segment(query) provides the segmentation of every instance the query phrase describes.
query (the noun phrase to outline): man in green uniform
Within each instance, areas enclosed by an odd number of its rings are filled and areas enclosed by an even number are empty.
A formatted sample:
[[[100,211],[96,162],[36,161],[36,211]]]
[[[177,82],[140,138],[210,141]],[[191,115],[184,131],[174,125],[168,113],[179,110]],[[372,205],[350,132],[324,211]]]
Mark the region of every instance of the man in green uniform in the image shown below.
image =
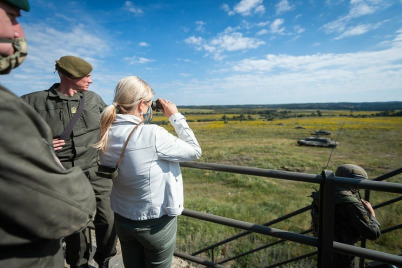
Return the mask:
[[[334,229],[334,240],[343,243],[353,245],[363,238],[373,240],[377,238],[381,235],[380,228],[380,224],[376,219],[374,210],[369,202],[362,199],[358,196],[358,189],[338,188],[336,190],[335,218]],[[353,164],[346,164],[338,167],[334,176],[359,179],[368,179],[366,171],[362,168]],[[333,267],[358,267],[358,258],[336,252],[333,253]]]
[[[61,244],[61,238],[67,236],[84,229],[95,216],[96,202],[92,187],[82,170],[77,167],[66,170],[59,162],[54,152],[52,144],[53,140],[50,128],[34,109],[12,93],[0,85],[0,230],[0,267],[28,267],[32,268],[55,267],[64,267],[64,259]],[[20,10],[30,11],[28,0],[0,0],[0,74],[6,74],[22,63],[27,54],[26,45],[23,30],[16,20],[20,15]]]
[[[110,206],[110,194],[113,181],[96,176],[94,171],[97,164],[97,152],[93,145],[99,138],[100,116],[106,105],[99,95],[87,89],[92,82],[91,76],[92,66],[81,58],[73,56],[64,56],[55,62],[60,79],[60,83],[53,84],[48,90],[35,92],[22,96],[25,101],[32,106],[49,125],[53,135],[53,146],[59,159],[65,168],[81,167],[87,176],[93,188],[97,202],[97,211],[94,221],[97,247],[94,258],[100,267],[108,267],[109,259],[116,254],[116,245],[117,239],[114,229],[114,216]],[[90,249],[84,231],[65,238],[66,244],[66,260],[70,267],[88,267]]]

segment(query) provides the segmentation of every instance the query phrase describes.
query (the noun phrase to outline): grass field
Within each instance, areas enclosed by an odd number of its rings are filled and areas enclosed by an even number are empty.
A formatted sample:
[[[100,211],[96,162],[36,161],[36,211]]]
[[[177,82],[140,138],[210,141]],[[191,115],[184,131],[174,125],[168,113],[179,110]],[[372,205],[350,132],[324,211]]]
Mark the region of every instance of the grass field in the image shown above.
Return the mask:
[[[200,143],[203,150],[202,162],[216,163],[301,172],[312,174],[320,174],[323,168],[334,171],[339,164],[352,163],[365,167],[371,179],[401,167],[402,163],[402,117],[347,117],[350,111],[329,111],[318,117],[302,117],[267,121],[259,119],[257,115],[253,115],[254,121],[230,121],[226,124],[222,121],[196,122],[198,120],[211,119],[220,120],[223,114],[208,113],[193,115],[187,110],[186,118],[195,121],[189,123]],[[182,168],[185,187],[185,208],[259,224],[268,222],[311,203],[310,195],[316,185],[283,180],[186,168]],[[239,233],[243,231],[234,228],[226,227],[181,216],[179,220],[177,247],[179,251],[190,253]],[[231,267],[263,267],[293,257],[314,251],[314,248],[290,242],[286,242],[225,264]],[[259,234],[252,234],[214,250],[215,258],[219,261],[277,240]],[[297,146],[297,139],[311,136],[311,132],[323,129],[331,131],[330,138],[340,143],[334,151],[327,167],[331,149],[323,148]],[[379,250],[394,254],[402,254],[402,230],[380,236],[378,240],[368,242],[367,248]],[[402,210],[400,202],[375,211],[383,229],[402,223]],[[301,232],[310,228],[310,216],[308,212],[270,227],[297,232]],[[372,192],[370,202],[374,205],[400,195],[380,192]],[[314,267],[316,259],[312,258],[281,267]],[[402,176],[398,175],[388,181],[402,183]],[[210,260],[210,252],[200,256]],[[359,112],[363,115],[369,115],[373,112]],[[156,115],[155,121],[164,120]],[[173,131],[172,127],[165,125],[169,131]],[[315,111],[303,111],[309,115]]]

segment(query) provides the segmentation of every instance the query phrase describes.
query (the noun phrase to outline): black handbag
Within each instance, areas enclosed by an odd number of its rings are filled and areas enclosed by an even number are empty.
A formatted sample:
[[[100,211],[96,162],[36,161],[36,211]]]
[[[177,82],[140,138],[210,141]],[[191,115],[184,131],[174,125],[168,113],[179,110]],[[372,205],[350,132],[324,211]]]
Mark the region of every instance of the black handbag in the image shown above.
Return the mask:
[[[118,168],[120,164],[124,153],[127,146],[128,142],[131,137],[131,136],[137,127],[144,122],[144,120],[142,121],[134,127],[128,136],[125,143],[117,163],[115,167],[104,166],[104,165],[99,164],[99,159],[97,162],[97,168],[95,171],[96,175],[103,178],[112,179],[112,180],[116,178],[118,175]]]
[[[96,168],[95,172],[98,177],[100,177],[108,179],[114,179],[117,177],[118,173],[118,168],[116,167],[110,167],[102,165],[101,166],[98,162],[97,170]]]

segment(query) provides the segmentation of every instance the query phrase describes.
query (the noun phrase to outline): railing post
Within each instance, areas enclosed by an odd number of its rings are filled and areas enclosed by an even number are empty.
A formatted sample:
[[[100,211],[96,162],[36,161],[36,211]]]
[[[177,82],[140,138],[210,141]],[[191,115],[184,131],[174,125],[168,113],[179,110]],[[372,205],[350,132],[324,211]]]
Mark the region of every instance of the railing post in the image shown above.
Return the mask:
[[[333,260],[333,248],[334,226],[334,213],[335,189],[336,187],[334,174],[332,172],[324,170],[322,173],[323,180],[320,186],[320,198],[319,231],[318,263],[317,267],[326,268],[332,268]]]
[[[365,191],[364,198],[367,202],[368,201],[370,200],[370,190],[366,189]],[[364,267],[365,258],[364,260],[364,258],[360,258],[359,265],[360,268]],[[366,240],[364,237],[361,241],[361,247],[364,248],[366,247]]]

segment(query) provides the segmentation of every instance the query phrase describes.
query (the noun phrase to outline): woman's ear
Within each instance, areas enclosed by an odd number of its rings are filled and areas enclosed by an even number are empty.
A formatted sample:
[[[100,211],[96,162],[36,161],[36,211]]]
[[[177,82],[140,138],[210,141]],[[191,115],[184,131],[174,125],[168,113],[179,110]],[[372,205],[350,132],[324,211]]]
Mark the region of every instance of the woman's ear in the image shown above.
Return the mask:
[[[144,109],[149,109],[148,108],[146,104],[146,101],[145,100],[141,100],[140,104],[138,106],[138,110],[139,114],[143,115],[142,114],[144,110],[145,110],[146,113],[146,110]]]

